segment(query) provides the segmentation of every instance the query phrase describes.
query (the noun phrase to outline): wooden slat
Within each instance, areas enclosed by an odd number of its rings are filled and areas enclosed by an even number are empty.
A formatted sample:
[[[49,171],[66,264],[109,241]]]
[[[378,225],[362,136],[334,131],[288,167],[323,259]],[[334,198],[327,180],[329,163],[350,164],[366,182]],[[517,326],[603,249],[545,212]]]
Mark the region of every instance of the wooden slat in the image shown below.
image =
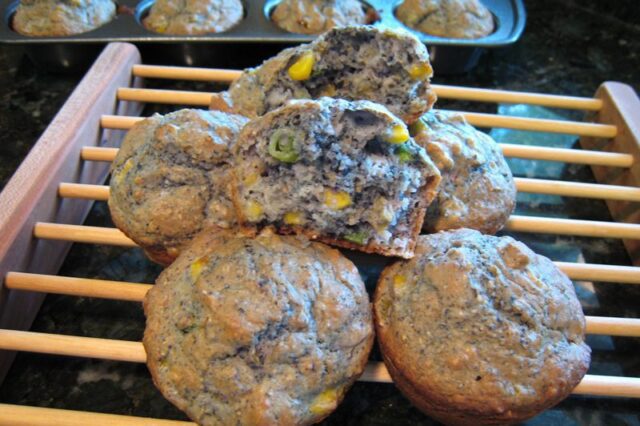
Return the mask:
[[[85,426],[90,425],[113,426],[196,426],[196,423],[188,422],[131,416],[69,410],[4,404],[0,403],[0,426]]]
[[[532,193],[584,198],[601,199],[610,199],[636,201],[640,201],[640,188],[609,185],[590,184],[552,180],[521,178],[514,178],[516,186],[518,192]],[[58,190],[59,196],[69,198],[91,199],[105,201],[109,198],[109,187],[102,185],[95,185],[68,183],[61,183]]]
[[[506,157],[562,162],[567,163],[627,168],[632,166],[634,162],[633,156],[625,154],[573,149],[554,148],[524,145],[504,144],[499,144]],[[113,161],[118,150],[113,148],[85,147],[81,154],[84,161]],[[135,122],[142,119],[138,117],[103,116],[102,123],[104,127],[109,128],[129,129]]]
[[[123,282],[42,275],[11,272],[5,277],[5,284],[7,288],[30,291],[47,292],[51,293],[85,297],[91,297],[142,302],[151,285]],[[599,334],[603,335],[636,337],[640,336],[640,319],[591,316],[586,316],[586,333],[591,334]]]
[[[137,342],[50,334],[9,330],[0,330],[0,349],[16,350],[59,355],[74,356],[133,362],[146,362],[146,355],[142,342]],[[585,394],[640,398],[640,378],[586,375],[578,386],[574,389],[574,393]],[[382,363],[370,362],[360,381],[391,382],[390,375]]]
[[[599,99],[579,97],[490,89],[486,89],[444,85],[432,84],[432,88],[440,99],[452,99],[484,102],[529,104],[557,108],[597,111],[602,108],[602,103]],[[225,83],[231,83],[240,76],[241,71],[237,70],[205,68],[146,65],[135,65],[132,71],[134,76],[149,78],[169,79],[199,81],[209,81]]]

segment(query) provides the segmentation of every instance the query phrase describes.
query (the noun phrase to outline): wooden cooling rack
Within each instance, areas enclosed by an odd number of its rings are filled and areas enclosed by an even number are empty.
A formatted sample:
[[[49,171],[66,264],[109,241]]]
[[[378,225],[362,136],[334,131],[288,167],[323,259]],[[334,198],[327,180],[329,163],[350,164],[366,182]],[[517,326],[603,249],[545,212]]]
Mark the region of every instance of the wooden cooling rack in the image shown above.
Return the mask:
[[[11,362],[12,350],[143,363],[147,357],[141,342],[126,341],[21,331],[29,328],[44,294],[50,293],[140,302],[150,287],[146,284],[55,276],[72,242],[81,243],[136,246],[117,229],[81,226],[94,200],[108,200],[109,188],[103,184],[124,131],[140,119],[139,115],[143,102],[191,106],[208,106],[212,93],[145,89],[139,87],[142,78],[229,82],[238,77],[238,71],[141,65],[136,47],[114,42],[108,46],[30,153],[0,196],[0,274],[4,279],[0,302],[0,372],[1,379]],[[632,89],[618,83],[604,83],[595,98],[585,98],[433,85],[439,98],[498,103],[517,103],[586,111],[595,122],[580,122],[508,117],[491,114],[463,113],[469,122],[476,126],[579,135],[585,150],[500,144],[507,157],[590,165],[600,184],[516,178],[517,190],[524,192],[606,200],[616,222],[610,222],[513,215],[505,228],[510,231],[620,239],[624,241],[633,259],[640,236],[638,220],[640,196],[640,103]],[[191,424],[176,421],[0,404],[0,424]],[[640,267],[562,262],[555,262],[571,279],[640,285]],[[640,378],[587,375],[573,392],[579,394],[640,398]],[[640,319],[587,316],[587,334],[640,337]],[[382,363],[370,363],[360,381],[390,382],[390,376]]]

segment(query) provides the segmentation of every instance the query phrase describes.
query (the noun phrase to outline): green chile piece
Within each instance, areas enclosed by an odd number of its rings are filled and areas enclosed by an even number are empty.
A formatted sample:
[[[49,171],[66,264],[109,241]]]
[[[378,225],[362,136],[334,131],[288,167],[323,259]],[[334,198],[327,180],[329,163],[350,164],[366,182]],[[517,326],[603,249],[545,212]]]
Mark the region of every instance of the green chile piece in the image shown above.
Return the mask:
[[[300,153],[299,141],[302,137],[301,132],[288,128],[283,128],[275,131],[271,136],[268,148],[269,154],[276,159],[285,163],[294,163],[299,159]]]

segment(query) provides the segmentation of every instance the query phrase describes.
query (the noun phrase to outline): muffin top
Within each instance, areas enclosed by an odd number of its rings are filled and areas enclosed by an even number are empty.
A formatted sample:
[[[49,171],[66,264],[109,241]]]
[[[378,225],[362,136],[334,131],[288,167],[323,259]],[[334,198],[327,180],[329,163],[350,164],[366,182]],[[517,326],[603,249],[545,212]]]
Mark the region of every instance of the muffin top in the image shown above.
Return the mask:
[[[404,123],[382,106],[368,101],[349,101],[331,98],[322,98],[318,100],[296,100],[251,121],[244,127],[233,150],[236,161],[232,188],[237,214],[242,223],[261,226],[272,225],[332,244],[368,252],[411,257],[426,207],[435,195],[440,176],[425,151],[411,139]]]
[[[470,39],[483,37],[492,33],[494,29],[494,23],[492,13],[478,0],[404,0],[395,11],[398,19],[411,28],[424,33],[440,37]]]
[[[376,291],[374,306],[377,330],[386,362],[399,378],[409,382],[418,404],[427,399],[432,410],[428,414],[450,422],[458,411],[479,424],[491,421],[514,421],[529,417],[556,403],[570,393],[586,372],[590,358],[590,348],[584,343],[585,319],[571,281],[548,259],[534,253],[523,244],[509,237],[486,236],[472,230],[464,229],[421,236],[413,260],[397,262],[384,270]]]
[[[319,34],[335,27],[349,25],[368,23],[366,14],[359,0],[283,0],[278,3],[271,16],[272,20],[281,28],[290,32],[308,34]]]
[[[21,0],[17,8],[13,21],[13,29],[21,34],[29,36],[64,36],[83,33],[95,29],[112,20],[116,13],[116,4],[111,0]]]
[[[170,263],[180,251],[181,247],[203,228],[209,226],[231,227],[236,223],[228,189],[228,179],[231,159],[230,148],[247,119],[241,116],[214,111],[184,109],[164,116],[157,114],[135,124],[127,134],[112,166],[109,203],[111,214],[116,226],[145,249],[152,259],[161,263]]]
[[[243,6],[241,0],[156,0],[151,7],[147,16],[143,19],[143,24],[147,29],[159,33],[177,35],[194,35],[221,32],[225,31],[233,27],[243,19]]]
[[[156,385],[168,399],[201,425],[262,424],[310,424],[321,420],[333,411],[351,385],[363,371],[373,340],[372,318],[367,292],[355,266],[337,251],[321,244],[294,237],[279,237],[267,231],[255,237],[224,232],[203,232],[158,279],[146,297],[144,305],[147,322],[143,340],[147,355],[147,362]]]
[[[492,234],[503,228],[516,205],[516,189],[512,174],[505,160],[500,147],[491,137],[469,125],[461,114],[433,111],[426,114],[412,126],[415,141],[426,149],[430,157],[441,172],[442,178],[438,194],[428,208],[423,228],[431,232],[450,229],[469,228]]]
[[[325,96],[354,100],[369,100],[383,105],[409,124],[430,109],[436,97],[429,83],[432,72],[426,47],[415,37],[404,31],[380,29],[370,26],[349,26],[332,29],[311,43],[284,50],[258,67],[245,70],[231,86],[225,100],[235,112],[251,117],[259,116],[284,104],[290,99],[315,99]]]

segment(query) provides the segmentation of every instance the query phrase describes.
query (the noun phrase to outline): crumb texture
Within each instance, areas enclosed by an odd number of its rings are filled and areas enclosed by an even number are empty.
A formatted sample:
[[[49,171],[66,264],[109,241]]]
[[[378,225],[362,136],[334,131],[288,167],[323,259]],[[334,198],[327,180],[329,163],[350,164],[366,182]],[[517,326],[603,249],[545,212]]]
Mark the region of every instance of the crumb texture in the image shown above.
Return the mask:
[[[185,109],[162,116],[157,114],[138,123],[128,132],[113,164],[110,185],[109,206],[115,225],[146,250],[157,261],[168,263],[178,254],[182,246],[196,235],[202,228],[210,226],[232,227],[236,222],[228,188],[231,163],[230,148],[247,119],[241,116],[214,111],[192,110]]]
[[[414,260],[395,263],[384,271],[377,289],[374,304],[377,332],[386,363],[399,388],[420,408],[430,415],[444,422],[466,424],[491,424],[520,421],[533,416],[567,397],[588,370],[591,349],[584,343],[585,319],[571,281],[547,258],[535,254],[523,244],[509,237],[485,236],[476,231],[464,229],[420,237]]]
[[[110,0],[21,0],[17,8],[13,21],[13,29],[18,33],[29,36],[39,36],[46,37],[74,35],[90,31],[99,27],[112,20],[116,13],[116,4]]]
[[[505,160],[500,147],[491,137],[468,124],[462,115],[454,113],[430,112],[423,116],[419,122],[414,123],[415,141],[426,149],[429,155],[442,174],[442,179],[437,197],[427,210],[424,227],[428,232],[461,228],[472,228],[488,234],[493,234],[503,228],[516,206],[516,189],[512,174]]]
[[[494,30],[494,22],[492,14],[480,0],[404,0],[396,10],[397,18],[409,27],[426,34],[448,38],[474,39],[490,35]]]
[[[415,37],[404,31],[383,30],[369,26],[349,26],[334,29],[322,35],[310,44],[284,50],[258,67],[244,71],[238,80],[231,85],[228,98],[237,112],[250,117],[262,115],[269,111],[281,106],[289,99],[315,99],[325,96],[354,100],[368,100],[384,105],[395,115],[409,123],[414,121],[431,108],[437,97],[428,83],[433,73],[426,47]]]
[[[232,189],[237,214],[245,225],[259,226],[272,225],[281,230],[299,233],[337,245],[390,255],[411,256],[427,205],[433,199],[440,175],[424,150],[411,139],[405,124],[383,107],[367,101],[352,102],[328,98],[317,100],[298,100],[251,121],[243,129],[233,150],[238,166],[234,170]]]
[[[243,6],[241,0],[156,0],[151,7],[147,16],[142,22],[147,29],[158,33],[180,35],[196,35],[201,34],[223,32],[237,25],[243,18]]]
[[[144,305],[147,322],[143,341],[148,357],[148,365],[156,385],[166,397],[201,425],[264,425],[271,424],[306,425],[320,421],[334,410],[348,389],[364,369],[373,340],[372,315],[367,293],[355,266],[335,249],[297,237],[280,237],[266,231],[257,237],[233,236],[227,231],[213,233],[203,232],[160,277],[145,299]]]

